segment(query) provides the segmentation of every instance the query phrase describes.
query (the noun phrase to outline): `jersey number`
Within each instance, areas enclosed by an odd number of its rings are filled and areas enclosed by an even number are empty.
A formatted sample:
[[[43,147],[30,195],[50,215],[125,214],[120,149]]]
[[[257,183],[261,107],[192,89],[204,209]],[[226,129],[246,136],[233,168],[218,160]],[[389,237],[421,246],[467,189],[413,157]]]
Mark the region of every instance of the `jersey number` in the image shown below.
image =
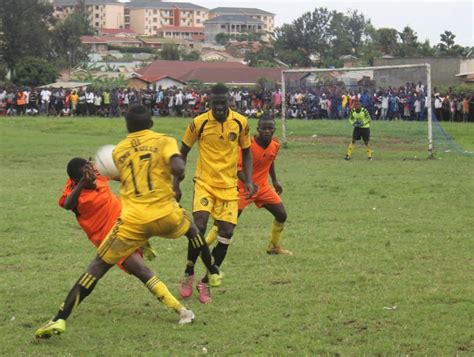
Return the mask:
[[[143,175],[142,170],[146,170],[147,187],[149,192],[154,192],[153,185],[151,179],[151,160],[152,154],[148,153],[139,156],[140,164],[138,169],[142,172],[137,173],[134,166],[132,161],[129,162],[128,166],[130,170],[132,178],[132,184],[133,182],[135,196],[142,196],[142,191],[139,190],[137,179],[137,175],[138,173],[140,178]]]

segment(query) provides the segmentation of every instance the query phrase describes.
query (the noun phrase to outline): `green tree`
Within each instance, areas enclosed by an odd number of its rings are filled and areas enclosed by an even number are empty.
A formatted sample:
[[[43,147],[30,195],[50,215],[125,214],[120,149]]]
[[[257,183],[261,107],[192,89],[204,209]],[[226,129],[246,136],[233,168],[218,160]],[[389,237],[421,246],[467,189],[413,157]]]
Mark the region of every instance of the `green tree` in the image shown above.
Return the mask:
[[[417,40],[418,38],[415,31],[409,26],[405,26],[402,32],[399,32],[398,34],[401,40],[400,51],[400,57],[412,57],[418,55],[420,51],[420,45]]]
[[[162,50],[161,48],[160,57],[163,60],[180,60],[180,52],[177,44],[173,44],[169,43],[171,44],[164,44]]]
[[[394,56],[399,56],[400,46],[398,40],[398,34],[397,30],[390,28],[379,28],[376,32],[375,40],[379,48],[384,54]]]
[[[226,45],[229,41],[230,37],[229,34],[227,34],[222,32],[217,34],[216,34],[215,38],[215,42],[222,45]]]
[[[15,83],[21,85],[25,85],[38,86],[50,83],[55,81],[58,77],[58,72],[48,60],[42,59],[34,57],[24,57],[17,63],[15,68],[16,74],[15,79]]]
[[[49,3],[36,0],[1,0],[0,4],[0,33],[2,37],[0,39],[0,57],[6,63],[7,69],[13,73],[16,65],[23,57],[32,56],[39,58],[48,58],[50,51],[50,42],[49,27],[54,24],[53,9]]]
[[[334,12],[331,23],[330,32],[332,39],[331,43],[332,49],[332,56],[337,59],[342,55],[351,54],[358,57],[360,56],[360,52],[369,39],[370,20],[366,19],[364,15],[355,10],[352,10],[345,14]]]
[[[200,52],[196,50],[194,50],[188,53],[184,52],[181,53],[181,59],[187,61],[199,61],[200,59]]]
[[[456,35],[450,31],[444,31],[440,36],[440,41],[437,46],[438,51],[439,55],[444,56],[449,56],[460,55],[467,51],[463,47],[455,43],[455,39]]]
[[[275,51],[273,47],[263,46],[256,52],[247,51],[245,54],[245,62],[251,67],[273,67],[280,66],[274,61],[275,55]]]
[[[305,66],[313,65],[312,56],[318,56],[321,60],[330,52],[332,36],[330,31],[332,20],[335,14],[325,8],[319,8],[311,12],[307,12],[297,19],[291,24],[285,24],[275,30],[275,34],[276,38],[275,45],[276,50],[279,56],[284,62],[293,64],[292,61],[297,61],[294,65]]]
[[[56,57],[56,61],[59,67],[73,67],[85,60],[87,57],[87,51],[81,42],[80,37],[84,35],[92,35],[96,32],[91,26],[88,19],[88,15],[85,9],[84,0],[80,0],[74,12],[57,25],[53,31],[53,46]]]

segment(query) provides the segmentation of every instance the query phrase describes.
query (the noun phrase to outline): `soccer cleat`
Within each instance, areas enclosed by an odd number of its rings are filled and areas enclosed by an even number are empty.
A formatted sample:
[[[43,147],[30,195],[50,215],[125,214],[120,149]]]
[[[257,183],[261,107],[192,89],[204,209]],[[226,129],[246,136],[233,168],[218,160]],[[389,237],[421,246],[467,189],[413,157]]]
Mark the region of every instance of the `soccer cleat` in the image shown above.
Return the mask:
[[[190,310],[183,307],[179,312],[180,316],[180,318],[178,322],[178,324],[182,325],[185,324],[189,324],[193,322],[195,318],[195,314]]]
[[[46,339],[52,337],[52,335],[60,335],[60,334],[65,332],[66,328],[66,321],[62,319],[59,319],[55,321],[49,320],[51,321],[49,321],[37,330],[36,329],[35,336],[37,338],[42,338]]]
[[[371,161],[372,161],[372,157],[368,157],[368,160]]]
[[[352,158],[348,155],[346,155],[344,159],[346,160],[350,160]]]
[[[216,274],[209,274],[208,272],[208,282],[209,286],[214,287],[218,287],[222,285],[222,280],[224,276],[225,275],[221,272],[220,272]]]
[[[157,257],[157,253],[156,252],[149,242],[147,241],[141,248],[141,250],[143,254],[148,261],[152,261],[153,260]]]
[[[197,289],[199,293],[199,301],[203,304],[207,304],[212,302],[211,294],[209,285],[201,281],[197,285]]]
[[[284,249],[283,248],[279,246],[274,246],[276,247],[267,248],[266,253],[272,255],[279,255],[292,256],[293,254],[291,251]]]
[[[183,298],[187,298],[191,296],[193,291],[193,285],[194,275],[187,275],[185,276],[184,276],[181,282],[180,290],[180,294]]]

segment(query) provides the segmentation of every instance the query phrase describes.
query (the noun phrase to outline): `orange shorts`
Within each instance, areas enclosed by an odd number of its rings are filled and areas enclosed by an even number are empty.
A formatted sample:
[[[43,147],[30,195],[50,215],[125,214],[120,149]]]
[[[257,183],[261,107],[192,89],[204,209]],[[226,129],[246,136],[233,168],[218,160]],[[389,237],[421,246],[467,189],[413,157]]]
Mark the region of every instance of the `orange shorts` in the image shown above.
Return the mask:
[[[269,204],[273,205],[274,204],[280,204],[282,201],[280,197],[270,185],[266,185],[264,186],[260,186],[256,194],[250,198],[246,198],[246,193],[243,188],[239,188],[239,196],[238,209],[241,211],[245,209],[249,205],[254,202],[257,207],[260,208],[265,205]]]

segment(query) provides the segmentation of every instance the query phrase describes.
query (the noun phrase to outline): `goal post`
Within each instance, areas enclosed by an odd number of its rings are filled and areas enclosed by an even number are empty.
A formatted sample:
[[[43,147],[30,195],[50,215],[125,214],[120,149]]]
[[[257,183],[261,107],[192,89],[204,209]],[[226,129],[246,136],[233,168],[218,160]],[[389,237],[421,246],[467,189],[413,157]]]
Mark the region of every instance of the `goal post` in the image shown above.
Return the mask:
[[[400,69],[424,69],[425,71],[426,87],[424,92],[426,96],[427,118],[427,126],[428,148],[429,158],[433,157],[433,145],[432,122],[432,116],[431,95],[432,91],[431,86],[431,66],[427,63],[422,64],[416,64],[400,65],[384,66],[362,67],[336,68],[323,69],[319,68],[307,68],[282,70],[281,76],[282,98],[282,107],[281,111],[282,127],[282,143],[285,148],[288,144],[287,137],[287,112],[288,108],[287,97],[287,79],[289,74],[309,74],[314,73],[337,72],[374,71],[386,71]]]

